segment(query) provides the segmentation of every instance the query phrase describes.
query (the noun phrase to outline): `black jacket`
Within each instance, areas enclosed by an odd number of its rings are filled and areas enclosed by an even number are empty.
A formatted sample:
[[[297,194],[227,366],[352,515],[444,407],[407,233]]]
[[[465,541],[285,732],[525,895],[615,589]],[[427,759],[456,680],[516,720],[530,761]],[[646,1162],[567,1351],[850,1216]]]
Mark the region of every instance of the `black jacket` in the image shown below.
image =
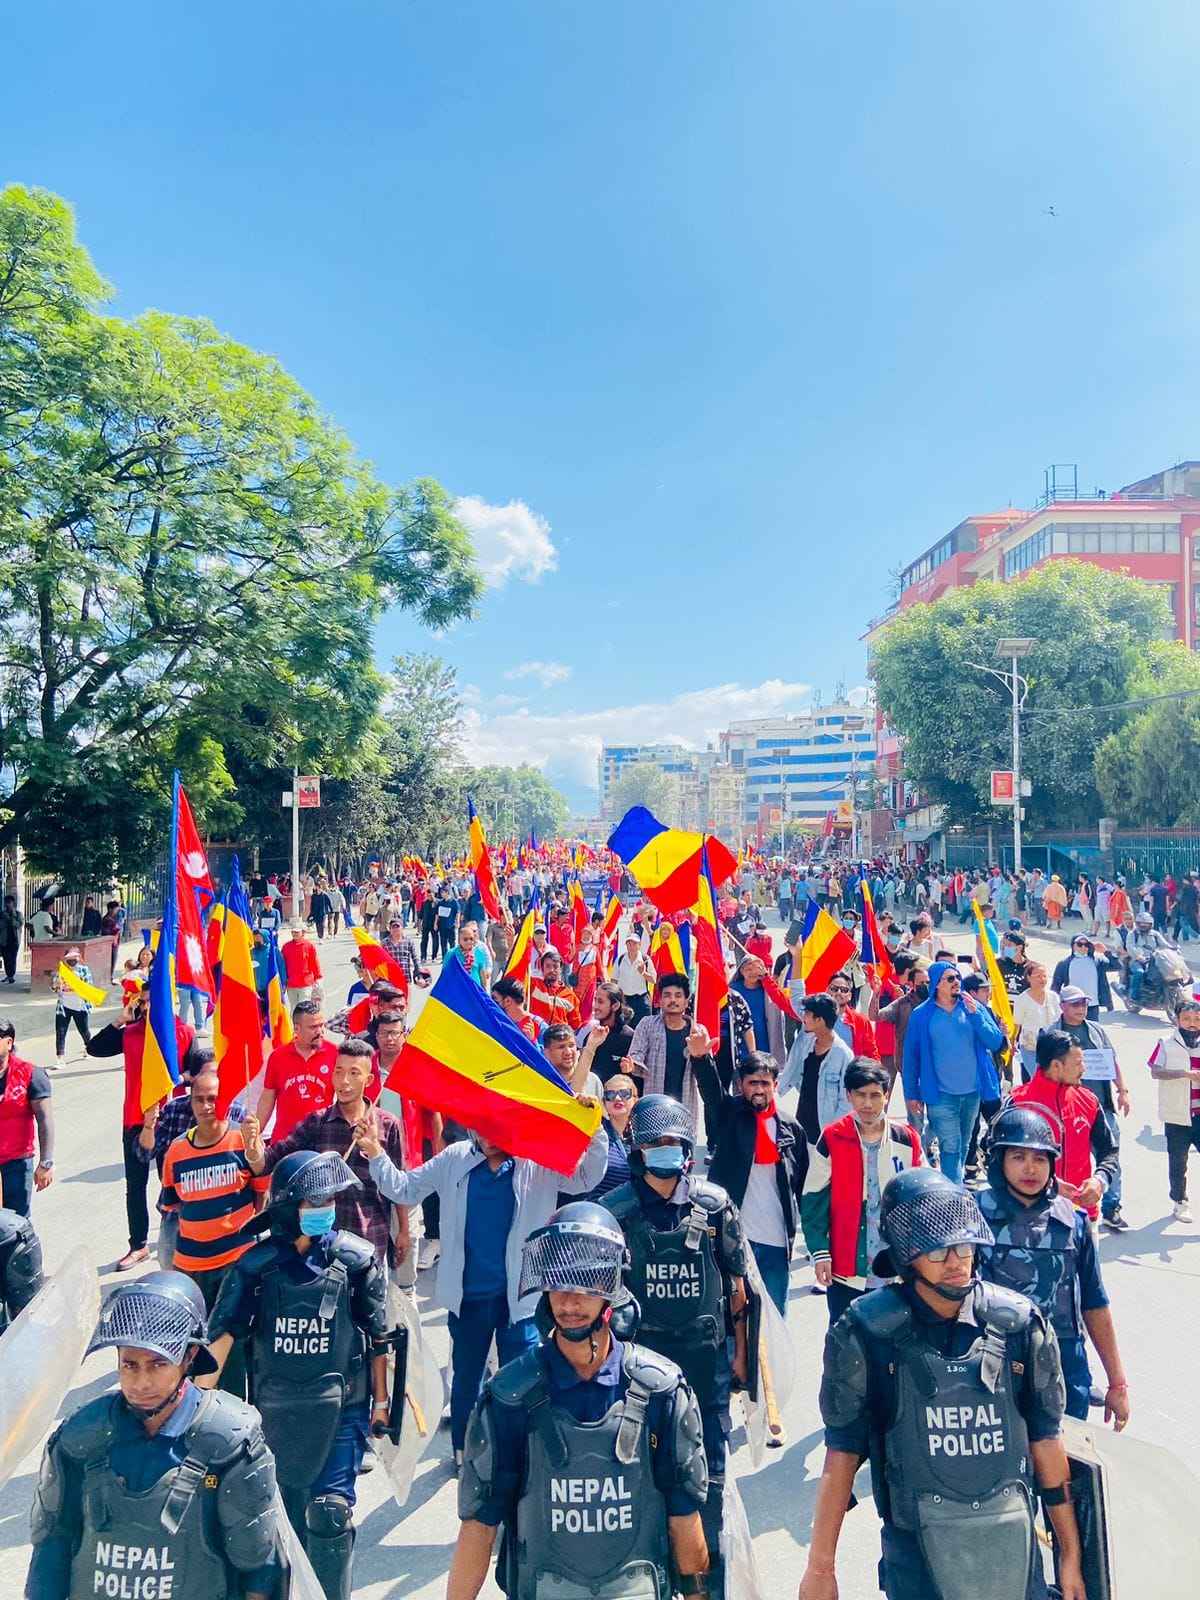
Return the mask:
[[[1109,1011],[1114,1009],[1110,985],[1104,960],[1096,959],[1097,973],[1098,1005],[1101,1010]],[[1069,971],[1072,956],[1068,955],[1055,965],[1050,986],[1053,991],[1058,993],[1070,982]]]
[[[709,1180],[725,1188],[739,1209],[744,1199],[754,1158],[756,1138],[757,1115],[748,1102],[740,1097],[725,1097],[722,1103],[717,1129],[716,1146],[707,1175]],[[777,1141],[780,1158],[775,1170],[784,1223],[790,1249],[799,1226],[801,1201],[808,1164],[808,1146],[799,1122],[776,1107]]]

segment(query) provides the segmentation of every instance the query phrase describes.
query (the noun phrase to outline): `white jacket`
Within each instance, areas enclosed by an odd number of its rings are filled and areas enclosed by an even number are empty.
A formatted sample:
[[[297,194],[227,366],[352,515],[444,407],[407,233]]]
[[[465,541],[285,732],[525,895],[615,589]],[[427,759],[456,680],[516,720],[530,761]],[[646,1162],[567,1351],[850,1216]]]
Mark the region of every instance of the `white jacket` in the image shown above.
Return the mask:
[[[1150,1058],[1151,1073],[1158,1083],[1158,1115],[1163,1124],[1190,1126],[1191,1122],[1192,1055],[1200,1056],[1200,1046],[1194,1052],[1189,1049],[1177,1029],[1159,1039]]]

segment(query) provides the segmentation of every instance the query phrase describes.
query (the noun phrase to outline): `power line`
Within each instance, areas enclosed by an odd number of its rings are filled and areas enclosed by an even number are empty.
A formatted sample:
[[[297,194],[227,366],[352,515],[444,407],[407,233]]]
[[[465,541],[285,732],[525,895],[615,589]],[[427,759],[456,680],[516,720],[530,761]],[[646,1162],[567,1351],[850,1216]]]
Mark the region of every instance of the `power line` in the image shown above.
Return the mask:
[[[1076,716],[1085,713],[1134,709],[1160,703],[1200,696],[1200,687],[1129,700],[1093,706],[1073,706],[1034,708],[1025,708],[1022,713],[1025,717],[1064,715]]]

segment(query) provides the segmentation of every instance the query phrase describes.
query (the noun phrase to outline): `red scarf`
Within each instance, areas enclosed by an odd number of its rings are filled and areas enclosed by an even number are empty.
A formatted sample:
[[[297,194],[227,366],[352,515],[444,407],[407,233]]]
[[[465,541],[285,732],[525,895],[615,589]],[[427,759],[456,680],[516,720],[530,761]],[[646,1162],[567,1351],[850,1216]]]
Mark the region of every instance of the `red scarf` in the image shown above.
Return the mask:
[[[777,1164],[779,1160],[778,1147],[769,1130],[768,1123],[777,1114],[773,1100],[765,1110],[757,1114],[754,1164]]]

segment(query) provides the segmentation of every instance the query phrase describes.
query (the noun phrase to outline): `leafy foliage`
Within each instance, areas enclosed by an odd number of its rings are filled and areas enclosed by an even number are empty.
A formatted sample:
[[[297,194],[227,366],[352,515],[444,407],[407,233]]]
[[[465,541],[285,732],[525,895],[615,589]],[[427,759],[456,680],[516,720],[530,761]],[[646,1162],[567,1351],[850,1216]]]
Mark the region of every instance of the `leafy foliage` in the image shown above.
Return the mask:
[[[278,362],[224,337],[209,322],[151,311],[128,323],[100,314],[107,288],[76,240],[71,211],[54,195],[13,186],[0,193],[0,607],[6,620],[0,656],[0,760],[17,774],[0,828],[0,847],[19,837],[32,860],[76,881],[139,865],[161,826],[169,767],[178,760],[202,817],[232,827],[246,808],[234,796],[235,773],[293,762],[336,776],[358,770],[373,738],[386,684],[371,662],[371,629],[384,606],[401,605],[435,628],[469,614],[481,589],[469,541],[440,485],[426,478],[399,490],[382,484]]]
[[[873,669],[880,705],[889,723],[905,740],[905,768],[931,802],[947,805],[949,821],[969,823],[990,810],[990,770],[1011,765],[1011,698],[1007,687],[982,668],[1005,668],[995,657],[996,642],[1003,637],[1031,637],[1037,644],[1020,669],[1030,685],[1022,717],[1022,774],[1033,782],[1027,813],[1032,825],[1091,823],[1102,811],[1094,767],[1097,738],[1114,723],[1114,713],[1089,710],[1130,698],[1129,686],[1150,683],[1174,658],[1161,639],[1171,620],[1163,594],[1142,582],[1080,562],[1056,561],[1015,583],[986,582],[900,613],[888,626],[874,655]]]
[[[1163,700],[1135,712],[1120,732],[1109,733],[1097,746],[1094,763],[1096,783],[1107,813],[1123,823],[1144,826],[1200,826],[1200,660],[1180,643],[1154,645],[1129,684],[1131,696],[1167,695],[1191,690],[1187,698]]]
[[[650,762],[637,762],[625,767],[610,790],[609,806],[615,819],[619,819],[630,807],[644,805],[663,825],[674,826],[679,824],[680,802],[679,786],[676,779]]]

